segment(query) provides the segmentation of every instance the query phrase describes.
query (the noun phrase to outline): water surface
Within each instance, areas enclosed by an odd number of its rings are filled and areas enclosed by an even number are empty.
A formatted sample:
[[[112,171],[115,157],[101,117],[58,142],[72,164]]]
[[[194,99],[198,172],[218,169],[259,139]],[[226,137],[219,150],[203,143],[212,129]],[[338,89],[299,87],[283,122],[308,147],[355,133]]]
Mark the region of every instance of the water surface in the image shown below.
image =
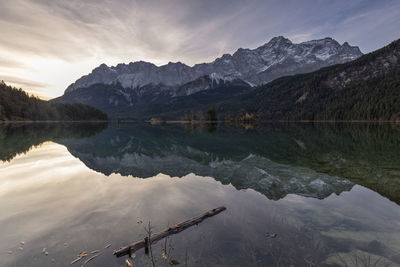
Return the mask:
[[[89,255],[74,265],[79,266],[97,249],[102,253],[86,266],[125,266],[125,258],[117,258],[112,255],[113,250],[144,237],[146,233],[144,228],[150,221],[154,233],[217,206],[227,206],[226,211],[168,239],[169,259],[179,260],[181,265],[196,266],[361,266],[368,263],[372,266],[400,266],[400,127],[392,125],[340,124],[305,124],[295,125],[269,124],[246,130],[221,126],[208,127],[126,124],[115,125],[52,124],[4,125],[0,128],[0,266],[69,266],[79,252],[87,251]],[[161,258],[164,243],[160,242],[152,247],[157,266],[166,266],[167,262]],[[149,258],[140,251],[132,261],[138,266],[150,266]]]

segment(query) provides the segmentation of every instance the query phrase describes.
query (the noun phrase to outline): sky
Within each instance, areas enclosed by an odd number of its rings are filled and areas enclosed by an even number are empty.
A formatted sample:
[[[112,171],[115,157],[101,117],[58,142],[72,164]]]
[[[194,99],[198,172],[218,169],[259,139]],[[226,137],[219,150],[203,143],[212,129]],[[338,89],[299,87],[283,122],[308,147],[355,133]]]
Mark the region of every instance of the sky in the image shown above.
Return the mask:
[[[217,0],[43,0],[0,0],[0,80],[47,100],[62,95],[67,86],[102,63],[113,65],[141,60],[148,61],[158,65],[180,61],[188,65],[211,61],[225,53],[233,53],[239,48],[255,48],[267,42],[273,37],[282,35],[296,43],[309,40],[331,37],[342,43],[347,41],[352,45],[359,46],[363,53],[370,52],[400,38],[400,1],[395,0]]]

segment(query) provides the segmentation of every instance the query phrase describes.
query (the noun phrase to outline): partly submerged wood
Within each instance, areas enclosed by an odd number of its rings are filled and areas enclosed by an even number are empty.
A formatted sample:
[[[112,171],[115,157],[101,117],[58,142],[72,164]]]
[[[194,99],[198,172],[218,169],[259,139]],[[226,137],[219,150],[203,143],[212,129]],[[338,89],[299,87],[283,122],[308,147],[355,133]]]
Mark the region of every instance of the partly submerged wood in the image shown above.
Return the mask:
[[[201,222],[205,219],[213,216],[227,209],[223,206],[208,211],[201,215],[190,219],[178,224],[175,224],[174,227],[170,228],[158,233],[151,235],[149,244],[152,244],[170,235],[178,233],[188,228]],[[113,252],[115,256],[119,257],[133,253],[138,250],[145,247],[145,239],[143,239],[121,248]]]

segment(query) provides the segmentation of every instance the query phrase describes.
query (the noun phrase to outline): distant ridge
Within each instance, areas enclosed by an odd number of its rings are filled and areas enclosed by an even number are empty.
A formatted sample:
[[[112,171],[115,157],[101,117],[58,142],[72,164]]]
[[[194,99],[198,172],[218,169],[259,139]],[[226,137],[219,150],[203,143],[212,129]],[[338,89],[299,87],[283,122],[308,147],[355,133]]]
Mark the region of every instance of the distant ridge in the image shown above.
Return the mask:
[[[259,85],[285,75],[308,72],[318,69],[322,67],[345,62],[355,59],[362,55],[358,47],[351,46],[346,42],[342,45],[333,39],[328,37],[323,39],[309,41],[297,44],[282,36],[273,38],[267,43],[253,50],[241,48],[231,55],[226,54],[210,63],[195,64],[192,68],[180,62],[167,64],[159,67],[149,62],[140,61],[127,64],[119,64],[114,67],[109,67],[103,63],[89,74],[79,79],[67,88],[65,92],[70,92],[79,88],[85,88],[95,84],[115,85],[119,84],[124,88],[129,88],[133,89],[151,84],[156,85],[161,84],[165,86],[178,86],[194,80],[202,76],[214,74],[224,79],[241,79],[255,85]]]
[[[63,96],[52,101],[67,103],[84,103],[98,108],[114,117],[131,118],[139,119],[157,114],[169,113],[173,110],[181,112],[180,109],[187,108],[196,109],[203,105],[224,101],[239,93],[249,92],[257,86],[262,85],[282,76],[310,72],[330,65],[348,62],[357,58],[362,55],[358,47],[351,46],[346,42],[341,45],[332,38],[327,38],[295,44],[285,37],[279,36],[273,38],[267,43],[255,49],[245,49],[241,48],[231,55],[226,54],[210,63],[203,63],[190,67],[182,63],[171,63],[158,67],[151,63],[141,61],[127,64],[119,64],[113,68],[103,64],[78,80],[67,88]]]
[[[229,113],[234,114],[242,110],[256,114],[259,120],[338,120],[391,121],[400,121],[400,39],[384,47],[348,63],[327,67],[311,73],[303,74],[280,78],[249,92],[238,95],[222,103],[214,103],[223,117]]]

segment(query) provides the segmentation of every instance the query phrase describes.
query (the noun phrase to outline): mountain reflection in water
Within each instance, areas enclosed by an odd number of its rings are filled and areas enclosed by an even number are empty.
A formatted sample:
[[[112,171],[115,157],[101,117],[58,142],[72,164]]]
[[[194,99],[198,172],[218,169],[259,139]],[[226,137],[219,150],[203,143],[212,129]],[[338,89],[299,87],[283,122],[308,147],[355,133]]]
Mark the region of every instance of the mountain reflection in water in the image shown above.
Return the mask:
[[[290,193],[323,199],[331,194],[350,190],[355,183],[365,186],[400,204],[400,129],[394,125],[344,124],[269,124],[248,131],[220,126],[209,134],[209,128],[191,126],[152,125],[142,124],[61,124],[34,125],[0,127],[1,159],[6,160],[44,141],[52,141],[65,145],[72,155],[78,158],[90,168],[106,175],[113,173],[143,178],[151,177],[160,173],[179,177],[191,173],[203,176],[210,176],[226,185],[230,183],[238,189],[251,188],[265,195],[270,199],[279,199]]]

